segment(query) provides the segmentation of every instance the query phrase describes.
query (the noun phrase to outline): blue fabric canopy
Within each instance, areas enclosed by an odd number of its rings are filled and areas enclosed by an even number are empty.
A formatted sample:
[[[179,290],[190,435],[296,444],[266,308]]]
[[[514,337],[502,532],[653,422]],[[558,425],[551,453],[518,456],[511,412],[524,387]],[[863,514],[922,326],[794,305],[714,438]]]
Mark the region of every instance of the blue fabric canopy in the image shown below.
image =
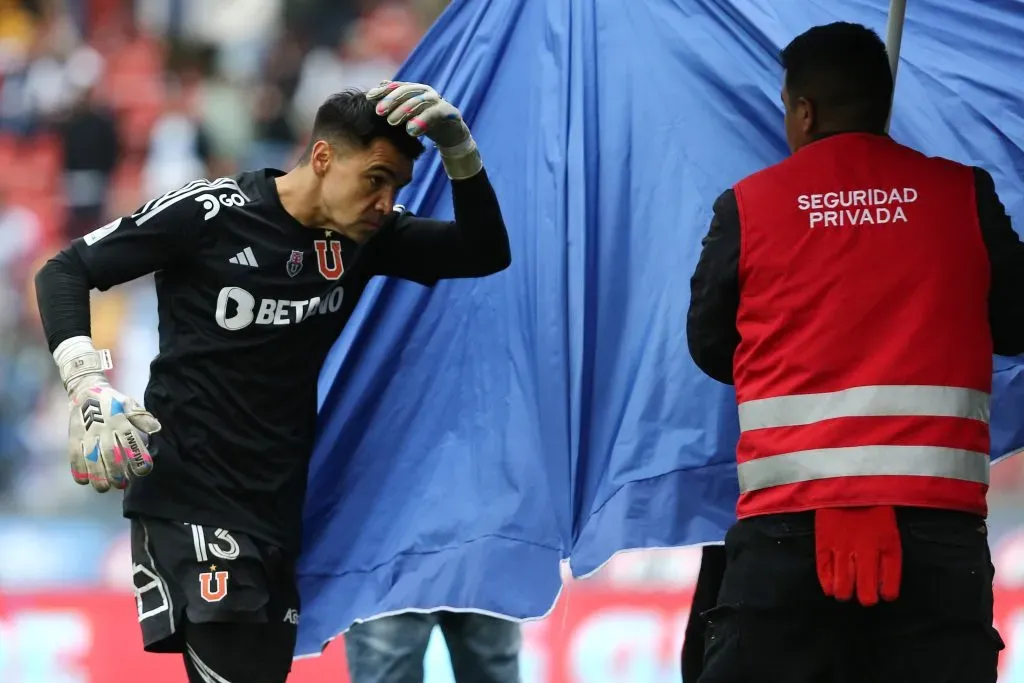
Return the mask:
[[[733,449],[738,435],[733,390],[701,375],[688,356],[684,331],[690,278],[716,195],[742,177],[784,157],[778,50],[807,27],[837,20],[858,21],[884,32],[888,0],[773,2],[769,0],[455,0],[411,56],[397,78],[430,83],[462,109],[481,148],[511,233],[513,264],[508,271],[486,279],[442,282],[431,290],[403,281],[375,280],[322,370],[320,435],[310,469],[300,581],[303,606],[297,655],[312,654],[356,620],[401,610],[474,609],[521,619],[544,615],[558,595],[560,558],[570,557],[575,575],[590,573],[621,549],[719,542],[732,521],[737,490]],[[908,10],[891,132],[895,138],[921,150],[988,167],[1017,226],[1024,225],[1024,100],[1017,73],[1024,60],[1024,1],[953,2],[913,0]],[[995,458],[1024,447],[1024,359],[996,359],[993,440]],[[433,151],[424,158],[402,202],[421,215],[451,218],[449,185]]]

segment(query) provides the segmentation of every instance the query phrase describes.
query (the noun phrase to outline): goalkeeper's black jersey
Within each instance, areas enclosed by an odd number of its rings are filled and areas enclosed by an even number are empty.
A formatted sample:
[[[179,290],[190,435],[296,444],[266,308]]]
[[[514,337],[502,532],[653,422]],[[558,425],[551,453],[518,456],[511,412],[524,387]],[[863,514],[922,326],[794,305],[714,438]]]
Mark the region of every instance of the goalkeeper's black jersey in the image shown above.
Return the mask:
[[[70,336],[88,333],[88,318],[70,304],[74,277],[101,291],[153,271],[159,304],[159,354],[153,361],[144,403],[163,425],[150,441],[155,465],[151,475],[131,482],[123,500],[126,515],[149,515],[249,533],[292,551],[299,546],[301,510],[317,411],[317,378],[322,363],[373,275],[391,275],[430,285],[440,278],[487,276],[509,264],[508,239],[495,196],[485,174],[453,183],[455,222],[420,219],[400,210],[391,214],[373,239],[361,246],[336,234],[301,225],[283,209],[273,179],[282,172],[267,169],[209,181],[201,179],[151,201],[137,211],[76,240],[41,270],[36,283],[47,292],[39,303],[51,349]]]

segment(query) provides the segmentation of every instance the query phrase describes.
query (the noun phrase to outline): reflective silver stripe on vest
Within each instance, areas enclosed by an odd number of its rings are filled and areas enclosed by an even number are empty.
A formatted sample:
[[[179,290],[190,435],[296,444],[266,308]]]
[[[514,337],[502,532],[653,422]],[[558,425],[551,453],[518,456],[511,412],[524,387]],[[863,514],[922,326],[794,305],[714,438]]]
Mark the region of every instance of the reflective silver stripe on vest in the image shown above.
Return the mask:
[[[940,386],[914,385],[882,385],[859,387],[828,393],[793,395],[753,400],[738,405],[740,427],[741,431],[769,428],[806,425],[833,418],[867,416],[928,416],[965,418],[988,423],[990,414],[990,397],[988,393],[970,389]]]
[[[943,477],[984,484],[989,482],[990,457],[986,453],[950,448],[930,446],[916,446],[877,445],[807,450],[765,457],[743,463],[738,466],[740,490],[745,493],[769,487],[836,477],[884,475],[910,475]]]

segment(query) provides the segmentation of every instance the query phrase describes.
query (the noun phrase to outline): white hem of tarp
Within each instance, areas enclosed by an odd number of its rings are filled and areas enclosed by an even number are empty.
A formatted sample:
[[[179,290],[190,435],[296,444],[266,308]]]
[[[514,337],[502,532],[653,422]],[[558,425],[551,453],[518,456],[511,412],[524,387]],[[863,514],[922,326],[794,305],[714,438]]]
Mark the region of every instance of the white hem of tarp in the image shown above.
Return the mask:
[[[1002,461],[1014,456],[1024,454],[1024,447],[1010,452],[996,458],[992,459],[992,464],[994,465]]]
[[[381,613],[364,619],[356,619],[352,625],[359,624],[383,618],[406,614],[430,614],[440,612],[471,614],[476,614],[518,623],[524,623],[543,620],[551,615],[557,605],[565,586],[563,582],[551,605],[545,613],[537,617],[519,618],[510,617],[502,614],[476,608],[457,608],[442,606],[427,609],[421,608],[411,608]],[[294,661],[321,657],[328,645],[340,636],[344,635],[351,627],[350,626],[323,642],[319,652],[293,656]],[[562,560],[561,564],[567,564],[567,560]]]
[[[368,618],[354,620],[353,625],[387,617],[410,613],[417,614],[428,614],[443,612],[477,614],[519,623],[526,623],[543,620],[552,614],[565,588],[564,582],[546,613],[537,617],[517,618],[476,608],[456,608],[443,606],[427,609],[413,608],[381,613]],[[573,577],[573,580],[584,580],[594,575],[604,568],[617,556],[622,554],[643,551],[673,550],[689,547],[700,547],[716,545],[724,545],[724,540],[704,543],[690,544],[682,546],[648,547],[629,548],[618,550],[596,568],[587,574]],[[349,630],[347,628],[323,642],[319,652],[294,656],[293,661],[317,658],[321,656],[328,645]],[[993,465],[1015,456],[1024,454],[1024,446],[1022,448],[1009,452],[992,460]],[[571,560],[561,560],[561,564],[571,565]]]

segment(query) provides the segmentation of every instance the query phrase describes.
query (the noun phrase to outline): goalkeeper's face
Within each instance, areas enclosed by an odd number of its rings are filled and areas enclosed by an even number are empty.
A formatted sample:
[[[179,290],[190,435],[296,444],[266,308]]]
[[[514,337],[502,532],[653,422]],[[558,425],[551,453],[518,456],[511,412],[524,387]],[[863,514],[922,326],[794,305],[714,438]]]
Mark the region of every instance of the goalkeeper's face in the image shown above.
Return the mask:
[[[380,138],[374,140],[365,148],[325,149],[330,156],[323,167],[320,197],[322,214],[333,229],[358,243],[366,242],[380,227],[385,217],[392,212],[399,190],[410,182],[413,168],[412,160],[400,153],[390,141]]]

